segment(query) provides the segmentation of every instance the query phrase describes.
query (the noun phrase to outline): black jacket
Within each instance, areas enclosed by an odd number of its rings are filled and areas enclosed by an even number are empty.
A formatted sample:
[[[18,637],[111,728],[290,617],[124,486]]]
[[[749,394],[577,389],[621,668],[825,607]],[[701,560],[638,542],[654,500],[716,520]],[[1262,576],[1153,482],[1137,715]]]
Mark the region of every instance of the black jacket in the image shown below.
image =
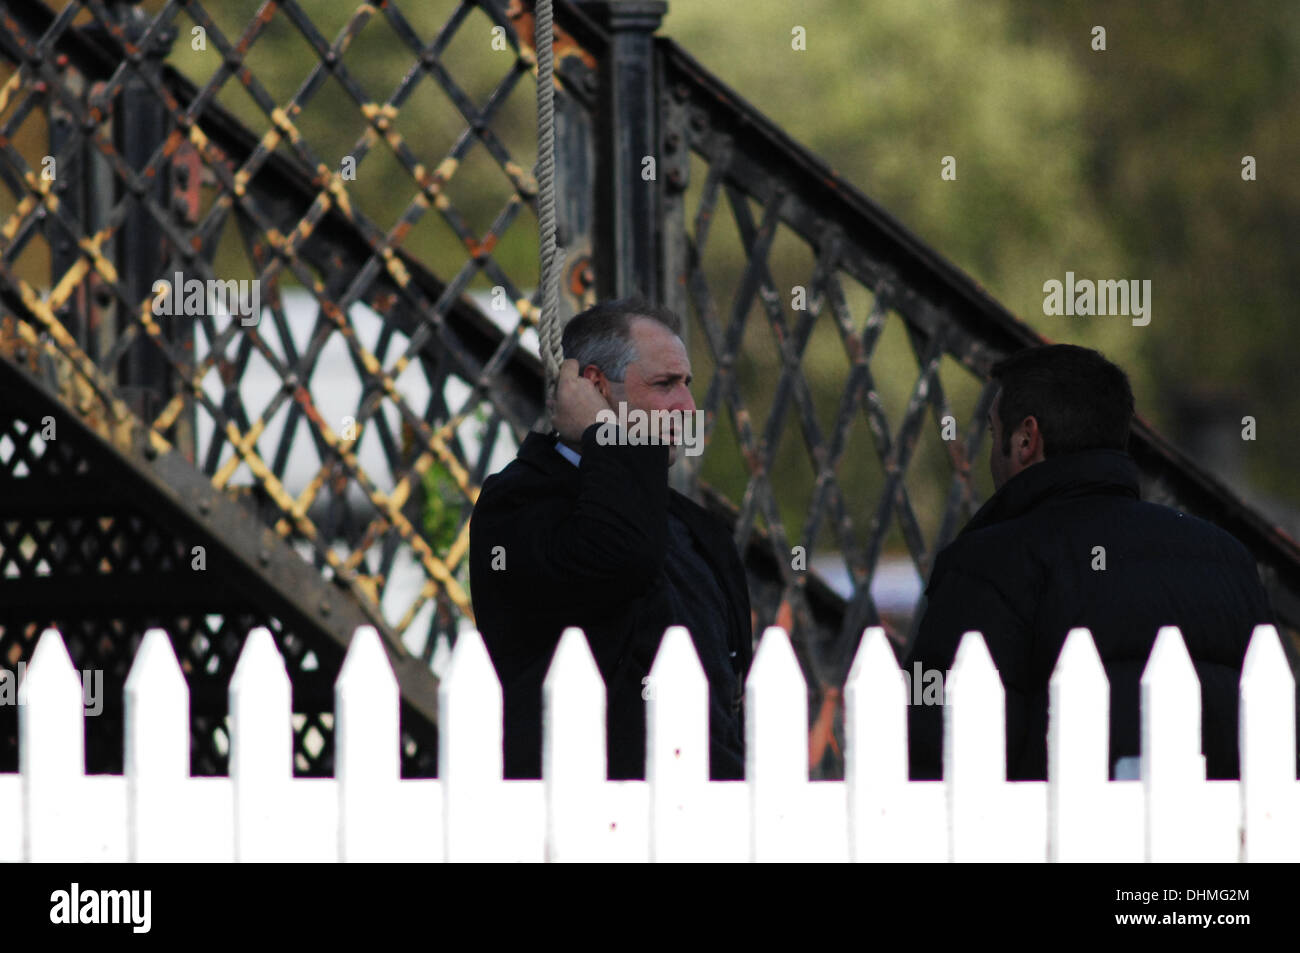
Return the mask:
[[[928,603],[915,643],[904,663],[905,670],[949,670],[961,635],[968,630],[981,631],[1006,688],[1008,779],[1045,779],[1048,682],[1069,629],[1089,627],[1110,682],[1110,761],[1140,754],[1139,682],[1160,626],[1179,625],[1201,682],[1203,746],[1209,778],[1234,778],[1238,772],[1238,687],[1245,651],[1255,625],[1274,621],[1251,554],[1232,536],[1211,524],[1167,507],[1139,501],[1137,466],[1127,453],[1098,449],[1054,457],[1031,466],[1006,482],[936,560],[926,592]],[[912,777],[941,777],[942,705],[909,706]],[[1103,547],[1105,569],[1095,568],[1097,547]]]
[[[580,467],[559,454],[553,437],[530,432],[512,464],[484,482],[470,526],[471,591],[478,626],[504,687],[505,777],[537,778],[541,771],[541,686],[564,627],[582,627],[606,684],[608,773],[613,780],[645,777],[645,683],[665,629],[675,623],[689,627],[710,687],[710,770],[714,779],[743,777],[742,687],[752,656],[752,627],[746,577],[728,530],[699,506],[667,486],[667,446],[598,445],[595,424],[584,433]],[[709,622],[715,632],[726,631],[726,645],[700,635],[705,626],[677,616],[664,569],[670,511],[686,525],[730,609],[727,619]],[[492,569],[494,552],[505,559],[505,570]]]

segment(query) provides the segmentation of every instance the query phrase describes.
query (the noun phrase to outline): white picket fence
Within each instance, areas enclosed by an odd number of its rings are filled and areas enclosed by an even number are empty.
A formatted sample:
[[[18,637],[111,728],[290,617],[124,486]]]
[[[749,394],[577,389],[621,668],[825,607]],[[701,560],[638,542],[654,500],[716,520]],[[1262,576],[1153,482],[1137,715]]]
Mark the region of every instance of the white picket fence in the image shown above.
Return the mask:
[[[604,686],[581,630],[565,631],[544,686],[544,781],[502,781],[500,687],[479,634],[461,634],[440,690],[440,779],[399,779],[398,688],[376,631],[358,628],[336,685],[336,779],[293,779],[290,681],[269,631],[257,628],[246,642],[230,686],[230,777],[189,777],[188,689],[164,631],[147,633],[127,682],[125,776],[84,776],[82,685],[57,631],[43,633],[28,671],[20,718],[20,773],[0,776],[0,818],[22,817],[21,825],[0,825],[0,860],[62,861],[453,860],[871,860],[1300,861],[1300,785],[1295,776],[1294,683],[1276,630],[1262,625],[1254,631],[1241,685],[1241,781],[1206,781],[1199,743],[1200,685],[1177,628],[1161,629],[1142,680],[1142,761],[1139,781],[1108,781],[1108,682],[1087,629],[1070,632],[1050,688],[1049,782],[1005,781],[1003,687],[981,636],[967,633],[946,684],[944,782],[908,781],[905,681],[881,629],[868,629],[846,685],[846,781],[809,781],[806,687],[784,630],[765,631],[747,685],[747,781],[708,781],[707,684],[686,629],[668,629],[649,680],[647,781],[605,781]]]

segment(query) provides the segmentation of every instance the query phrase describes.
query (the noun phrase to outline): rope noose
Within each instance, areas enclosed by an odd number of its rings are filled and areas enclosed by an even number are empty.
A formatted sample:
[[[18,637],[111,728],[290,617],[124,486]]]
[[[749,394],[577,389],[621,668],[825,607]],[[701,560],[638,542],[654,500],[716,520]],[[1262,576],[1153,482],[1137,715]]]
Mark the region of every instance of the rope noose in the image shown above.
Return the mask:
[[[540,233],[539,289],[541,293],[541,314],[539,320],[539,344],[546,377],[546,395],[552,396],[563,357],[561,324],[558,313],[560,276],[564,253],[557,248],[555,199],[553,24],[552,0],[537,0],[535,8],[534,42],[538,69],[538,202]]]

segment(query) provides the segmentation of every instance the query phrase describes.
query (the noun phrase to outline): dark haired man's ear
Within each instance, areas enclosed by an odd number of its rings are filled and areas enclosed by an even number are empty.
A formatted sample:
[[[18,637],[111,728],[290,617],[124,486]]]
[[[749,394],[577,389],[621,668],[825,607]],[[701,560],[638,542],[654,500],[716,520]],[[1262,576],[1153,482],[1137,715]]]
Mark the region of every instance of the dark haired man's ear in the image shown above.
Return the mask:
[[[610,400],[609,387],[608,379],[598,367],[594,364],[589,364],[582,370],[582,376],[589,380],[596,389],[607,402]]]

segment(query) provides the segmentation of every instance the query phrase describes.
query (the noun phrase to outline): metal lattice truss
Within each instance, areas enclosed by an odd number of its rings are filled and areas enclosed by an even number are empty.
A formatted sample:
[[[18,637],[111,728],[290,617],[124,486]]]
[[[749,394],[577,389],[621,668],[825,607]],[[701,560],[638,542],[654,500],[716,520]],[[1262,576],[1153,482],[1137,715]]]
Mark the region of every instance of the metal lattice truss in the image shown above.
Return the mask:
[[[274,515],[277,533],[306,547],[327,577],[339,577],[372,604],[381,604],[399,551],[409,554],[425,579],[411,599],[386,614],[395,632],[404,633],[429,600],[469,616],[470,600],[456,576],[468,546],[468,515],[503,421],[522,433],[530,424],[509,401],[492,401],[498,375],[537,316],[534,305],[491,252],[524,207],[536,204],[530,156],[512,156],[491,124],[534,60],[514,37],[513,22],[484,5],[514,44],[495,89],[480,108],[440,63],[442,53],[476,5],[461,4],[432,39],[419,38],[397,3],[359,6],[335,39],[328,42],[295,0],[268,5],[238,36],[227,37],[201,2],[168,2],[152,20],[126,20],[97,0],[68,3],[40,35],[31,35],[9,16],[4,24],[22,58],[0,94],[3,177],[18,201],[4,220],[0,280],[16,291],[35,323],[26,336],[70,361],[85,387],[113,403],[130,362],[162,364],[172,384],[167,400],[144,411],[158,451],[187,448],[218,490],[231,487],[238,472]],[[190,328],[178,329],[153,313],[162,291],[136,289],[120,277],[110,249],[142,227],[161,236],[166,260],[158,274],[214,279],[212,253],[233,218],[252,262],[268,319],[252,324],[203,310]],[[392,227],[379,226],[349,195],[349,178],[323,160],[294,122],[331,77],[366,123],[349,154],[360,175],[374,150],[389,149],[409,180],[390,185],[412,195]],[[105,186],[120,198],[92,224],[59,196],[68,174],[50,182],[12,143],[38,105],[66,120],[53,160],[68,169],[89,149],[112,173]],[[317,62],[288,102],[276,102],[244,61],[274,18],[285,18],[311,47]],[[450,312],[466,310],[465,290],[482,273],[522,315],[486,356],[469,352],[446,324]],[[512,186],[486,234],[474,233],[447,190],[467,152],[481,144]],[[346,64],[347,49],[377,16],[401,43],[392,52],[411,61],[404,78],[384,99],[372,99]],[[402,107],[421,83],[436,83],[463,120],[463,129],[446,155],[425,156],[402,123]],[[99,32],[126,52],[107,77],[77,93],[67,61],[56,52],[74,20],[88,15]],[[458,272],[434,280],[403,253],[403,239],[432,208],[463,244],[463,263]],[[165,134],[142,162],[131,163],[113,134],[116,107],[136,87],[164,109]],[[420,530],[421,482],[430,467],[440,467],[459,494],[461,519],[447,551],[435,552]],[[155,61],[173,40],[182,13],[204,30],[220,64],[198,89]],[[358,400],[342,420],[322,412],[321,393],[336,384],[312,378],[330,342],[344,344]],[[226,84],[239,83],[265,117],[266,129],[254,143],[218,142],[212,127],[235,128],[215,99]],[[39,239],[75,246],[44,295],[15,265],[30,243]],[[103,340],[77,333],[63,319],[85,291],[116,322],[115,333]],[[295,334],[281,288],[295,283],[310,293],[316,310],[309,335]],[[273,372],[279,386],[264,404],[252,405],[245,377],[255,361]],[[308,446],[319,460],[315,473],[294,493],[285,484],[286,466]],[[361,445],[369,439],[382,448],[383,473],[361,460]],[[289,197],[273,194],[287,176],[312,191]],[[166,186],[176,167],[189,170],[179,197]],[[448,377],[464,382],[458,406],[447,406]],[[359,303],[377,317],[374,328],[360,328]],[[410,378],[421,377],[422,407],[411,396]],[[349,244],[349,260],[336,252],[340,235]],[[196,190],[211,192],[197,202],[183,200]],[[476,429],[472,450],[461,438]],[[313,239],[327,228],[330,245]]]

